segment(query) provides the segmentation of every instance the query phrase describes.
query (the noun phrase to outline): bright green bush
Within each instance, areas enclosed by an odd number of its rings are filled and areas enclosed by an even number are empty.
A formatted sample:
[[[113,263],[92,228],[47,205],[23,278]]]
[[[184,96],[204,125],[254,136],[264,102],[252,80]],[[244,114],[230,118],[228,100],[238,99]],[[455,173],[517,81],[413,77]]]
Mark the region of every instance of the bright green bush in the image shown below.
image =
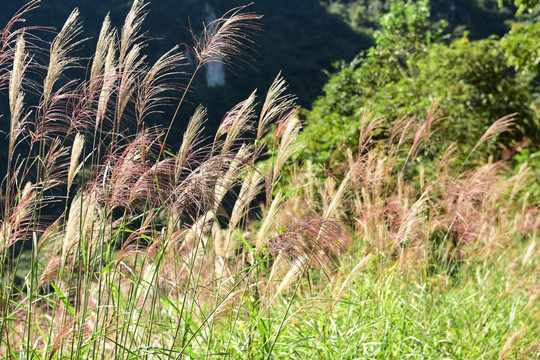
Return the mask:
[[[475,41],[470,41],[465,37],[450,44],[445,43],[443,33],[444,23],[435,29],[430,28],[428,1],[422,1],[417,3],[396,3],[381,21],[382,30],[376,34],[376,46],[372,48],[360,59],[348,65],[343,65],[338,73],[333,74],[324,88],[325,94],[316,101],[306,118],[306,128],[304,134],[308,146],[302,157],[318,161],[328,162],[332,153],[343,146],[353,149],[357,146],[360,128],[358,119],[364,108],[386,117],[386,127],[392,126],[394,120],[401,115],[415,116],[419,119],[424,118],[432,103],[437,102],[445,118],[438,131],[431,152],[435,153],[447,147],[449,143],[459,140],[459,151],[465,158],[480,137],[494,121],[506,115],[516,113],[519,131],[502,139],[507,146],[511,146],[511,140],[525,133],[534,133],[535,128],[531,121],[534,116],[529,106],[532,100],[533,65],[537,58],[528,56],[534,53],[534,46],[519,47],[523,36],[534,37],[526,44],[532,44],[539,36],[535,26],[521,27],[500,40],[495,38]],[[496,143],[490,142],[489,153],[497,151]],[[487,156],[485,151],[476,156]],[[520,76],[515,76],[518,68]]]

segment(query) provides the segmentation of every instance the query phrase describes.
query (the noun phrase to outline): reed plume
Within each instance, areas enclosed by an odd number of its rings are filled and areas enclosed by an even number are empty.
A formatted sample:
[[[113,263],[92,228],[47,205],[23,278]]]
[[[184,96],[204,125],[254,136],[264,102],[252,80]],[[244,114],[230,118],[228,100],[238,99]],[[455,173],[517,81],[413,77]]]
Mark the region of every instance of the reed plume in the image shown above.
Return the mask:
[[[44,106],[48,107],[50,98],[54,85],[59,79],[62,73],[68,69],[77,66],[77,58],[68,55],[84,40],[75,40],[82,32],[82,27],[79,21],[79,10],[75,8],[68,18],[62,28],[56,36],[51,45],[49,59],[49,63],[47,67],[47,72],[43,86],[43,98]]]
[[[25,94],[22,90],[22,86],[25,72],[26,72],[30,62],[30,60],[26,51],[26,43],[23,35],[22,34],[17,37],[15,48],[15,52],[13,56],[13,70],[12,68],[9,84],[9,104],[11,116],[10,123],[9,145],[8,154],[8,171],[10,171],[13,155],[17,140],[22,132],[25,120],[23,117],[23,111]]]
[[[108,13],[104,20],[99,34],[90,72],[90,79],[96,79],[102,71],[105,65],[108,54],[109,44],[114,41],[115,33],[114,29],[112,29],[110,19],[110,14]]]
[[[116,50],[116,45],[114,36],[111,36],[107,50],[106,56],[104,62],[103,84],[99,96],[96,115],[96,119],[94,131],[96,132],[100,127],[106,112],[108,103],[111,95],[115,89],[115,84],[117,81],[117,71],[115,62]]]
[[[229,222],[229,228],[232,232],[236,227],[249,209],[250,204],[259,193],[261,193],[263,176],[257,169],[249,168],[248,172],[243,182],[231,214]]]
[[[247,6],[244,6],[233,9],[220,18],[205,26],[201,34],[198,36],[192,31],[193,42],[195,45],[190,49],[197,60],[197,67],[216,61],[224,63],[226,65],[231,65],[234,60],[246,61],[250,56],[246,50],[254,46],[255,42],[253,37],[256,32],[260,30],[260,26],[258,22],[262,17],[254,13],[242,12]]]
[[[289,259],[296,259],[305,258],[310,266],[321,267],[325,262],[325,260],[330,260],[339,253],[342,249],[346,248],[348,236],[346,231],[338,220],[322,217],[308,217],[298,220],[287,227],[285,231],[272,239],[269,247],[270,252],[276,254],[286,254]]]
[[[15,48],[15,52],[13,58],[13,69],[11,73],[9,85],[9,103],[11,114],[15,113],[16,102],[18,101],[19,93],[22,87],[23,77],[25,73],[29,63],[28,59],[28,55],[25,50],[25,41],[23,35],[19,35],[16,41]]]
[[[289,112],[294,111],[295,107],[294,101],[294,97],[285,93],[287,89],[287,85],[280,72],[276,77],[267,93],[264,104],[263,105],[261,111],[257,129],[257,139],[261,139],[267,131],[268,125],[276,119],[280,117],[287,118],[289,114]]]
[[[118,90],[117,101],[115,116],[116,127],[118,130],[120,121],[121,120],[125,109],[128,103],[132,98],[137,86],[137,81],[146,56],[140,54],[141,47],[136,43],[127,54],[122,64]]]
[[[81,133],[77,133],[74,140],[72,145],[70,163],[68,172],[67,183],[67,192],[69,193],[72,183],[77,173],[80,168],[79,163],[79,158],[83,150],[84,144],[84,137]]]
[[[199,142],[199,139],[204,128],[203,127],[206,115],[206,110],[203,106],[198,106],[195,111],[190,120],[187,128],[183,135],[182,143],[176,155],[175,176],[175,182],[178,182],[183,171],[188,169],[191,152],[196,148]]]
[[[145,11],[146,5],[143,0],[134,0],[130,9],[125,19],[121,32],[119,48],[119,62],[120,70],[124,71],[126,67],[125,62],[128,53],[133,45],[138,44],[138,48],[145,44],[140,41],[144,37],[144,33],[140,33],[142,25],[147,15],[147,11]]]
[[[276,131],[276,140],[280,137],[280,142],[277,148],[277,153],[272,172],[272,186],[275,186],[280,176],[282,168],[288,159],[296,152],[304,146],[304,144],[296,141],[301,127],[300,122],[295,113],[294,112],[289,114],[278,123]]]
[[[516,118],[516,114],[511,114],[503,117],[495,121],[486,131],[478,141],[475,145],[471,151],[471,153],[484,143],[488,141],[492,138],[512,128],[515,124]]]
[[[257,234],[255,246],[257,252],[261,252],[264,248],[268,246],[269,240],[271,238],[271,234],[276,225],[278,211],[283,199],[283,195],[281,189],[273,198],[272,202],[264,217],[264,220]]]
[[[246,100],[238,104],[231,110],[230,110],[222,121],[216,132],[215,141],[216,142],[218,138],[225,134],[227,135],[222,146],[222,152],[224,153],[230,150],[234,143],[237,141],[241,134],[251,128],[251,121],[254,117],[255,96],[255,90]]]
[[[0,90],[4,90],[5,83],[9,82],[14,73],[10,72],[4,72],[3,70],[7,68],[12,61],[16,61],[17,56],[15,54],[18,48],[17,43],[19,39],[25,36],[35,39],[36,38],[31,31],[39,28],[37,27],[28,26],[24,27],[16,28],[17,24],[25,22],[24,15],[30,11],[34,10],[39,4],[40,0],[33,0],[26,3],[8,22],[4,28],[0,30],[0,70]],[[10,91],[10,99],[15,99],[16,97],[12,96]],[[14,68],[20,68],[20,64]],[[19,53],[19,61],[21,59]],[[7,86],[11,89],[11,85]],[[22,47],[19,44],[19,49]]]
[[[165,93],[176,90],[179,86],[175,85],[175,78],[180,76],[183,73],[177,69],[179,66],[186,65],[186,59],[184,55],[178,51],[178,46],[176,46],[158,59],[146,73],[138,86],[138,90],[136,108],[136,113],[137,123],[139,124],[148,116],[155,112],[157,108],[167,104],[172,98]]]

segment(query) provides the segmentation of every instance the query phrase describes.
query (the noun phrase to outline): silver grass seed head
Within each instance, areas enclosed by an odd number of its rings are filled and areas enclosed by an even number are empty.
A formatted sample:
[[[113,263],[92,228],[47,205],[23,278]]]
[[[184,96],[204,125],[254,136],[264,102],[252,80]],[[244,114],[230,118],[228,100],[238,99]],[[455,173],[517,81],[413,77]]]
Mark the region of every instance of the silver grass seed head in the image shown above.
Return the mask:
[[[16,43],[16,47],[13,62],[13,69],[11,73],[9,87],[9,96],[10,110],[13,115],[15,108],[19,92],[21,88],[22,81],[27,64],[26,60],[27,56],[25,52],[25,42],[24,37],[22,34],[17,37]]]
[[[112,93],[116,82],[116,64],[115,66],[116,58],[116,43],[113,35],[108,46],[107,55],[105,59],[104,66],[104,73],[103,86],[99,96],[97,113],[96,116],[96,123],[95,128],[98,129],[105,114],[107,109],[107,104]]]
[[[260,253],[268,244],[268,241],[270,237],[271,231],[274,227],[276,223],[277,216],[283,195],[280,189],[274,197],[268,211],[265,215],[263,223],[257,235],[256,242],[256,251]]]
[[[188,158],[188,154],[193,150],[201,133],[203,129],[203,126],[207,112],[205,108],[201,106],[198,106],[195,111],[190,120],[187,128],[183,136],[182,144],[176,156],[175,175],[175,181],[178,182],[185,163]]]
[[[112,40],[114,34],[111,28],[109,12],[106,16],[102,25],[98,39],[90,73],[91,79],[95,79],[103,69],[108,53],[109,45]]]
[[[123,69],[124,60],[127,55],[130,48],[140,40],[143,36],[140,32],[141,26],[147,14],[144,10],[145,6],[143,0],[134,0],[131,9],[127,15],[123,26],[121,32],[119,55],[120,65]],[[142,47],[142,44],[138,45]]]
[[[143,64],[146,56],[140,56],[141,47],[136,43],[130,51],[129,51],[122,67],[122,71],[120,83],[118,91],[118,102],[116,112],[117,121],[119,121],[122,116],[124,111],[136,88],[137,84],[138,71],[139,71]]]
[[[81,133],[77,133],[73,142],[71,151],[70,164],[68,172],[68,177],[67,190],[68,194],[72,184],[72,183],[79,169],[79,158],[81,154],[84,147],[84,141],[85,143],[84,137]]]
[[[62,28],[53,41],[51,45],[49,64],[43,87],[43,97],[46,104],[48,103],[54,85],[64,71],[74,66],[76,59],[68,56],[71,50],[76,46],[82,42],[73,40],[82,32],[82,27],[79,20],[79,9],[75,8],[66,21]]]
[[[293,96],[285,95],[284,94],[287,89],[287,85],[280,72],[275,79],[267,93],[266,98],[261,111],[257,132],[257,139],[262,138],[266,132],[269,124],[284,113],[286,114],[294,109],[295,109],[294,98]]]

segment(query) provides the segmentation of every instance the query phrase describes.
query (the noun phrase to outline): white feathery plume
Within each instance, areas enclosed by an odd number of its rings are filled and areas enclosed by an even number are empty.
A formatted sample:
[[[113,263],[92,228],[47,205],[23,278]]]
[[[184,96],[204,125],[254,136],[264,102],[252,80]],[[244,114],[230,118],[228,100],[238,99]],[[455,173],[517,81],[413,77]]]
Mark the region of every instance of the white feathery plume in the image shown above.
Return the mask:
[[[68,174],[67,192],[69,193],[73,180],[78,172],[80,168],[78,161],[83,149],[84,145],[84,137],[81,133],[77,133],[74,140],[71,151],[70,164]]]
[[[145,4],[143,4],[143,0],[134,0],[131,9],[127,15],[123,26],[121,32],[119,61],[123,71],[124,67],[125,69],[124,63],[130,47],[143,37],[144,34],[139,33],[142,24],[147,14],[144,10]]]
[[[227,170],[216,185],[214,190],[214,194],[215,206],[214,211],[216,211],[226,193],[230,188],[233,182],[236,180],[244,165],[244,160],[250,155],[250,150],[246,146],[242,146],[237,153],[235,157],[231,162]]]
[[[44,103],[47,104],[49,100],[54,85],[64,71],[75,66],[76,58],[67,56],[72,49],[82,42],[80,41],[72,42],[82,32],[82,28],[79,21],[79,11],[76,7],[72,12],[66,21],[64,25],[51,44],[50,56],[47,74],[45,78],[43,89],[43,95]]]
[[[207,113],[206,109],[202,106],[198,106],[195,111],[191,118],[187,128],[183,135],[182,144],[176,156],[175,163],[176,161],[175,174],[175,180],[178,181],[183,167],[185,162],[188,157],[188,153],[192,150],[195,144],[203,129],[203,124]]]
[[[292,111],[294,108],[294,97],[282,94],[287,90],[287,85],[280,72],[275,79],[267,93],[267,95],[260,114],[260,118],[257,131],[257,139],[260,139],[266,131],[269,124],[284,112]]]
[[[269,209],[264,218],[264,222],[261,226],[256,238],[256,251],[260,253],[263,248],[267,245],[269,237],[270,232],[274,225],[276,221],[277,214],[283,195],[280,189],[273,199]]]
[[[308,256],[305,254],[300,257],[294,260],[289,270],[281,282],[278,288],[274,293],[272,297],[269,302],[269,305],[287,288],[299,277],[302,275],[308,265]],[[268,284],[272,280],[275,275],[272,271]],[[282,255],[280,254],[278,258]],[[278,261],[276,259],[276,264]]]
[[[254,91],[242,104],[238,111],[231,111],[219,128],[216,136],[218,137],[226,131],[227,135],[223,145],[222,152],[223,153],[227,152],[242,133],[246,130],[249,125],[249,121],[253,118],[256,95]]]
[[[16,47],[14,56],[13,67],[10,78],[9,87],[9,102],[11,115],[10,124],[10,132],[8,156],[11,161],[16,141],[22,130],[23,120],[21,120],[23,110],[25,93],[21,91],[24,74],[29,63],[28,56],[25,52],[25,41],[23,35],[19,35],[16,42]]]
[[[238,223],[244,215],[247,210],[248,210],[248,206],[255,197],[260,193],[262,186],[263,175],[258,171],[256,169],[250,168],[250,171],[246,177],[243,183],[239,194],[232,212],[229,223],[229,228],[232,232],[235,229]]]
[[[118,91],[118,99],[116,113],[116,122],[120,121],[124,111],[136,88],[137,82],[137,71],[143,63],[146,56],[139,57],[141,48],[138,44],[135,44],[126,56],[123,66],[123,70]]]
[[[304,143],[297,143],[296,141],[301,127],[300,122],[296,114],[290,114],[283,124],[284,128],[279,147],[278,148],[275,162],[273,172],[272,184],[275,185],[275,184],[279,178],[281,169],[285,163],[293,154],[304,146]]]
[[[100,92],[100,96],[98,102],[98,107],[96,117],[96,123],[95,128],[98,129],[104,116],[107,109],[107,104],[109,100],[110,96],[113,91],[116,80],[115,56],[116,52],[116,46],[115,41],[113,36],[110,40],[107,53],[104,64],[104,75],[103,86]]]
[[[114,30],[111,29],[110,16],[111,15],[107,14],[103,22],[98,39],[90,73],[90,79],[96,79],[103,69],[106,59],[108,55],[108,51],[110,42],[113,41],[114,35]]]

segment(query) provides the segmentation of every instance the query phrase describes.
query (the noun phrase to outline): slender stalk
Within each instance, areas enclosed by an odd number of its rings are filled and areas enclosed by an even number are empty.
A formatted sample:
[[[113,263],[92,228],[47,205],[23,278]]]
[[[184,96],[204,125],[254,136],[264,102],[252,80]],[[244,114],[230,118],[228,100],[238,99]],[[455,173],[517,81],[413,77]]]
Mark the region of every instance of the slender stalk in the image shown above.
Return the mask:
[[[184,90],[170,123],[168,127],[161,145],[160,151],[158,155],[157,160],[158,161],[160,160],[162,155],[169,135],[175,120],[176,119],[182,104],[189,89],[195,77],[201,66],[200,65],[195,68],[195,69],[193,73],[190,78],[189,82]]]

